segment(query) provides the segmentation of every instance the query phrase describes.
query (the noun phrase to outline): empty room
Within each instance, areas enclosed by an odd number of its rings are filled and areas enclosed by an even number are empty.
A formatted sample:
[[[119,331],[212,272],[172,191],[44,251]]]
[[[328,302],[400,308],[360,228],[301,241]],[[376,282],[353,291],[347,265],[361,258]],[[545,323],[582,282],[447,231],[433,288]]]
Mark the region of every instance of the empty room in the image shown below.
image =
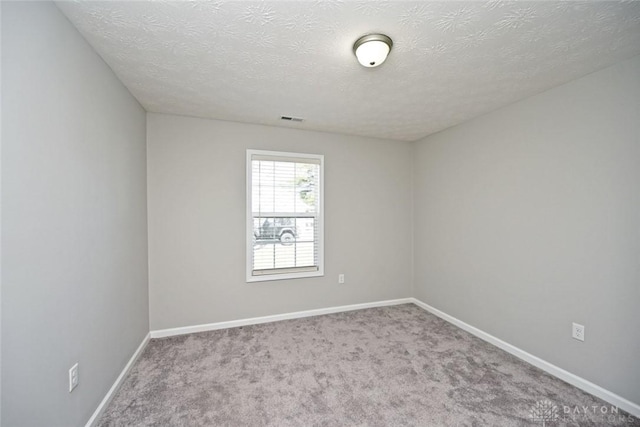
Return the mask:
[[[253,426],[640,426],[640,1],[360,1],[354,0],[88,1],[0,1],[1,192],[0,215],[0,421],[1,427]]]

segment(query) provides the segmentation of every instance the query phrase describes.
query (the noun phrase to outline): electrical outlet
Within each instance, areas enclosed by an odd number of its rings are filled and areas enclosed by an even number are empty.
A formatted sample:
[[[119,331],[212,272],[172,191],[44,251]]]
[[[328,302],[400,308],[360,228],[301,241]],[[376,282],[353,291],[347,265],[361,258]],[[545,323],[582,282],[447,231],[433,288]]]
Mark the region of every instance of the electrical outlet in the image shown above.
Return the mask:
[[[572,337],[577,340],[582,341],[586,340],[585,339],[585,329],[584,325],[576,324],[578,323],[573,323],[572,326]]]
[[[78,385],[79,379],[78,363],[74,364],[69,370],[69,392],[72,392],[74,388]]]
[[[339,274],[338,279],[338,283],[340,284],[344,284],[345,282],[345,275],[343,274]]]

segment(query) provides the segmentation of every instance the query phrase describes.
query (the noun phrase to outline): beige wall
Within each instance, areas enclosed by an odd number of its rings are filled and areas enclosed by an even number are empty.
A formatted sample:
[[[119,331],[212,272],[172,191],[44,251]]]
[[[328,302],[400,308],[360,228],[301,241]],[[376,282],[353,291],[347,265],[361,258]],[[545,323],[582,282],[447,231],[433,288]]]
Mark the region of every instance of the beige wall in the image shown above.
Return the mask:
[[[630,400],[640,404],[640,57],[627,61],[429,137],[416,144],[414,153],[415,253],[415,296],[439,309]],[[585,324],[586,342],[571,339],[571,322]]]
[[[148,280],[147,276],[145,112],[95,52],[51,2],[2,2],[2,348],[2,426],[78,426],[86,423],[148,331]],[[68,393],[68,368],[79,361],[80,384],[72,393]]]
[[[411,146],[407,143],[331,134],[149,113],[148,118],[148,191],[149,213],[150,316],[152,330],[208,323],[341,305],[408,297],[411,292]],[[245,161],[247,148],[313,153],[325,155],[325,277],[253,283],[245,283]],[[337,284],[338,273],[345,273],[346,284]]]

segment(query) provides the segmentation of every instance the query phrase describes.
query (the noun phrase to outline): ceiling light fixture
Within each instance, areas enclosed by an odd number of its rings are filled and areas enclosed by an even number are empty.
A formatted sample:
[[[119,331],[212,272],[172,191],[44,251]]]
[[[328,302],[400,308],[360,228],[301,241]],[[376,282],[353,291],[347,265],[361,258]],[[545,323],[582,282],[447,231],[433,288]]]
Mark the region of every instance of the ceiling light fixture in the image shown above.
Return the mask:
[[[382,64],[386,59],[393,45],[391,38],[382,34],[371,34],[360,37],[354,44],[353,49],[356,56],[361,65],[365,67],[376,67]]]

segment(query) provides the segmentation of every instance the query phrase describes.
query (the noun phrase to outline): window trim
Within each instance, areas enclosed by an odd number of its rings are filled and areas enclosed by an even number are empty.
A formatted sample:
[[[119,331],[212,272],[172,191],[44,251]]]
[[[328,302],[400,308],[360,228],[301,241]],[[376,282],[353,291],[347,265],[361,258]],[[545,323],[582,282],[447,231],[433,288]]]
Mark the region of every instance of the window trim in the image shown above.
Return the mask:
[[[246,218],[245,222],[246,236],[245,242],[246,250],[246,283],[280,280],[316,277],[324,276],[324,155],[301,153],[246,149]],[[319,161],[319,168],[320,172],[319,183],[320,187],[318,209],[318,219],[317,223],[318,231],[318,269],[314,271],[306,271],[253,275],[253,223],[252,200],[252,159],[253,155],[260,156],[283,157],[299,160],[308,159],[315,159]]]

